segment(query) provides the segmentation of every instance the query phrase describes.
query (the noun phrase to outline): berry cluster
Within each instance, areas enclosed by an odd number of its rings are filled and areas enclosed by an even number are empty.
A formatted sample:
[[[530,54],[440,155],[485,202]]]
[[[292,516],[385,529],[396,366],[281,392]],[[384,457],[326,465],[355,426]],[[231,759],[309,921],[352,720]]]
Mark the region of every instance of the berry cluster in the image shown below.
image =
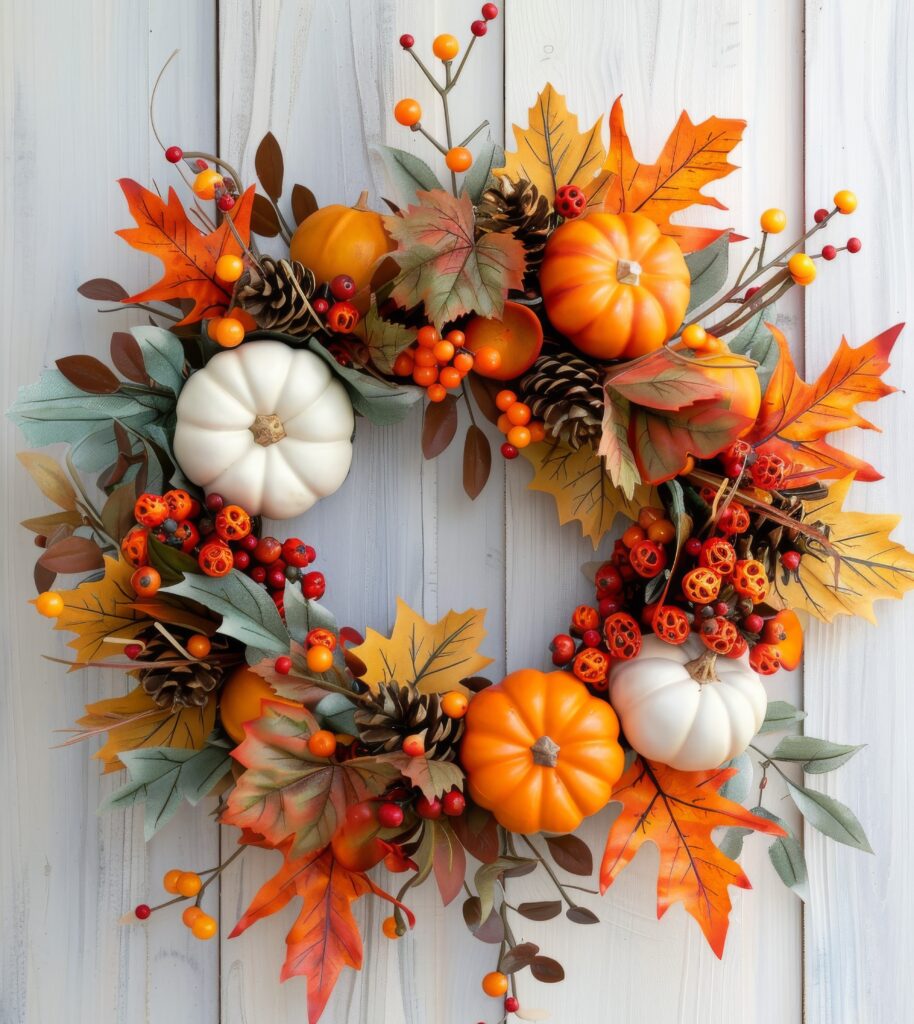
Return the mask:
[[[451,330],[443,338],[434,327],[427,325],[419,329],[415,343],[398,355],[393,367],[394,375],[411,378],[415,383],[425,388],[430,402],[442,402],[449,391],[460,387],[465,376],[477,365],[487,366],[500,365],[501,355],[494,349],[480,349],[475,355],[465,348],[466,337],[461,330]]]
[[[500,413],[497,423],[498,429],[506,436],[506,440],[501,446],[501,455],[509,460],[517,457],[520,449],[544,440],[546,432],[543,421],[532,419],[531,409],[526,403],[519,401],[516,392],[505,388],[496,395],[495,403]]]
[[[218,924],[215,918],[203,911],[199,904],[205,884],[198,873],[179,869],[170,869],[163,877],[163,887],[166,892],[182,899],[195,899],[194,903],[186,908],[182,914],[182,921],[197,939],[206,941],[214,937],[218,931]],[[146,904],[139,904],[134,910],[135,917],[139,920],[147,920],[155,910],[162,909],[170,904],[166,903],[159,907],[153,908]]]
[[[773,491],[782,488],[787,481],[792,465],[787,459],[775,453],[758,453],[748,442],[737,440],[729,445],[720,456],[721,463],[724,475],[731,479],[738,479],[747,473],[756,488],[765,491]]]
[[[353,278],[345,273],[334,277],[328,284],[321,286],[311,304],[314,311],[328,329],[337,334],[351,334],[359,323],[360,317],[359,311],[351,301],[356,295],[357,287]]]

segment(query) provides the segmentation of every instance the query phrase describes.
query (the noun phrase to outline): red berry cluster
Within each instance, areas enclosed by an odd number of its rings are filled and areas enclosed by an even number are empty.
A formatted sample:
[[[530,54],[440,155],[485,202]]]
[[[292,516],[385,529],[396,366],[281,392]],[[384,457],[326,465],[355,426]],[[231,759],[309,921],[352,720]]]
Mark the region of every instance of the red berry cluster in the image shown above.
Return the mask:
[[[747,474],[758,489],[769,491],[781,489],[787,482],[792,466],[790,461],[775,453],[758,453],[747,441],[737,440],[728,445],[720,457],[721,464],[725,476],[732,479],[737,479]]]
[[[354,279],[348,275],[340,274],[335,277],[318,291],[317,296],[311,300],[312,308],[328,329],[337,334],[349,335],[354,331],[360,320],[360,313],[351,300],[355,297],[357,289]]]

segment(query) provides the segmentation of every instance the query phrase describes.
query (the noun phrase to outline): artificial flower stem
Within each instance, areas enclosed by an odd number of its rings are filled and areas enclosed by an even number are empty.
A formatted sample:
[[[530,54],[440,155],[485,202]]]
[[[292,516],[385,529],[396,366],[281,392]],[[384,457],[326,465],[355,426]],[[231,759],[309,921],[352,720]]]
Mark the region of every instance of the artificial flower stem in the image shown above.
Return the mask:
[[[224,862],[217,867],[201,886],[197,896],[197,904],[199,904],[202,895],[206,889],[214,879],[218,878],[221,874],[232,862],[238,858],[248,849],[248,845],[239,845],[235,852],[228,857]]]
[[[127,303],[111,309],[98,309],[97,312],[102,313],[106,313],[123,312],[125,308],[130,308],[141,309],[174,322],[178,324],[180,317],[165,312],[155,307],[141,303]]]
[[[571,898],[553,870],[546,860],[529,839],[526,835],[521,834],[520,837],[523,842],[535,856],[547,873],[558,891],[570,908],[573,908],[577,906]]]
[[[470,40],[454,75],[448,86],[448,91],[455,86],[460,77],[464,67],[476,41],[477,36],[473,35]]]
[[[434,138],[426,129],[421,126],[421,123],[417,123],[412,130],[416,131],[422,135],[427,141],[443,155],[447,155],[447,149]]]
[[[489,126],[489,120],[485,120],[479,124],[459,145],[463,147],[467,146],[483,129]]]

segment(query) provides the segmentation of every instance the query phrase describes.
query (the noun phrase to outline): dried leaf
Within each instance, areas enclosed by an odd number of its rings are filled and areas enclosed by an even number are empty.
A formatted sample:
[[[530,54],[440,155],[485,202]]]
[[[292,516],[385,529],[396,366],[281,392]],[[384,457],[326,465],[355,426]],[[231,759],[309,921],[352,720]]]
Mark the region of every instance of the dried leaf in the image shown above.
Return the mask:
[[[296,225],[300,224],[319,208],[316,198],[310,189],[300,184],[294,184],[291,195],[291,206]]]
[[[399,245],[392,257],[401,268],[390,297],[402,307],[411,308],[423,302],[428,319],[440,330],[448,322],[473,311],[485,317],[501,316],[508,290],[522,288],[525,261],[523,244],[509,232],[488,233],[476,240],[474,207],[468,195],[455,198],[443,190],[417,192],[419,205],[411,205],[402,217],[385,217],[385,227]]]
[[[661,853],[658,881],[658,919],[676,902],[682,902],[687,912],[698,922],[716,956],[722,957],[731,906],[728,887],[750,888],[749,880],[740,866],[722,853],[712,840],[713,829],[724,827],[746,828],[778,836],[786,834],[777,824],[757,816],[717,793],[720,787],[738,771],[734,768],[685,773],[638,757],[614,789],[613,799],[623,806],[609,833],[600,873],[601,891],[605,892],[646,841],[655,843]]]
[[[498,970],[506,974],[514,974],[531,965],[539,951],[539,946],[530,942],[525,942],[506,950],[499,961]]]
[[[517,911],[521,916],[534,921],[545,921],[553,919],[561,914],[563,905],[560,900],[526,902],[518,905]]]
[[[97,278],[85,282],[78,287],[77,292],[85,297],[96,301],[113,302],[119,302],[127,298],[128,293],[121,285],[111,279]]]
[[[120,382],[108,367],[96,358],[88,355],[72,355],[56,360],[56,366],[64,377],[72,384],[89,394],[115,394],[120,388]]]
[[[454,762],[431,759],[425,756],[413,757],[405,753],[391,754],[388,761],[429,800],[442,796],[453,789],[463,790],[464,774],[459,765]]]
[[[32,518],[22,521],[21,525],[35,534],[47,536],[62,525],[75,528],[82,524],[82,516],[77,511],[62,511]]]
[[[100,568],[104,565],[103,555],[95,541],[85,537],[68,536],[58,542],[48,546],[39,559],[39,565],[58,574],[68,574],[83,573]]]
[[[443,692],[462,687],[462,680],[485,667],[493,660],[479,654],[478,649],[486,634],[483,626],[485,611],[472,609],[461,612],[450,611],[435,624],[427,622],[399,598],[395,623],[390,639],[368,628],[366,642],[352,650],[368,667],[363,681],[374,691],[383,683],[395,681],[401,685],[413,683],[424,693]]]
[[[468,800],[465,813],[452,819],[451,826],[467,852],[483,863],[490,863],[497,859],[499,851],[499,839],[496,821],[491,813]]]
[[[134,514],[136,498],[136,490],[135,483],[131,481],[117,488],[110,494],[101,511],[102,523],[111,538],[124,538],[135,523]]]
[[[209,234],[203,234],[189,219],[175,191],[169,188],[167,205],[158,196],[129,179],[121,179],[120,183],[137,226],[116,232],[133,247],[156,256],[165,266],[164,276],[155,285],[123,301],[135,302],[193,300],[193,308],[180,322],[179,326],[224,313],[232,293],[216,276],[215,263],[223,255],[242,255],[242,250],[231,230],[231,223],[245,244],[249,241],[251,209],[254,193],[253,185],[240,198],[220,226]]]
[[[851,427],[879,429],[858,414],[857,403],[877,400],[897,390],[883,382],[882,375],[889,367],[888,357],[904,324],[898,324],[855,349],[843,338],[830,363],[814,383],[806,383],[798,375],[785,337],[775,326],[767,324],[780,349],[780,357],[765,391],[756,424],[748,439],[760,450],[780,453],[793,465],[786,486],[797,486],[824,479],[840,479],[853,471],[859,481],[879,480],[882,476],[868,463],[835,448],[822,439],[829,433]]]
[[[281,228],[276,209],[264,196],[258,193],[254,195],[251,218],[251,231],[258,236],[269,238],[279,235]]]
[[[543,956],[536,956],[530,966],[531,973],[536,980],[545,983],[557,983],[564,980],[565,974],[561,964],[551,958]]]
[[[456,433],[458,424],[457,397],[449,393],[442,402],[428,402],[424,414],[422,437],[422,451],[425,459],[434,459],[448,448]]]
[[[641,477],[628,441],[628,434],[630,419],[630,402],[612,388],[606,387],[604,393],[605,403],[601,437],[597,454],[604,460],[606,470],[612,482],[629,501],[632,497],[635,489],[641,482]]]
[[[599,917],[587,908],[582,906],[569,907],[566,913],[567,919],[577,924],[599,924]]]
[[[586,843],[576,836],[572,835],[546,836],[546,842],[553,860],[566,871],[575,875],[588,876],[593,873],[593,862],[592,853]]]
[[[379,313],[373,297],[371,305],[362,323],[364,338],[372,361],[381,372],[389,374],[393,372],[393,365],[398,355],[414,341],[416,336],[416,330],[384,320]]]
[[[135,337],[127,332],[113,332],[110,347],[112,362],[117,370],[128,380],[136,383],[147,384],[149,379],[146,371],[142,351]]]
[[[69,512],[76,511],[77,499],[74,487],[56,460],[47,455],[31,451],[17,453],[17,457],[44,495],[57,506]]]
[[[466,494],[473,500],[481,493],[490,475],[491,469],[491,449],[487,436],[478,426],[472,424],[468,427],[464,447],[463,472],[463,485]]]
[[[255,169],[258,178],[266,193],[275,202],[280,198],[282,191],[284,172],[283,158],[280,146],[272,132],[268,132],[259,144],[255,156]]]
[[[442,903],[447,906],[462,892],[466,871],[466,856],[463,849],[448,822],[442,821],[432,821],[434,847],[433,868]]]
[[[465,378],[481,413],[489,422],[496,424],[501,414],[495,403],[495,397],[501,389],[501,382],[496,381],[485,378],[475,373],[471,373]]]

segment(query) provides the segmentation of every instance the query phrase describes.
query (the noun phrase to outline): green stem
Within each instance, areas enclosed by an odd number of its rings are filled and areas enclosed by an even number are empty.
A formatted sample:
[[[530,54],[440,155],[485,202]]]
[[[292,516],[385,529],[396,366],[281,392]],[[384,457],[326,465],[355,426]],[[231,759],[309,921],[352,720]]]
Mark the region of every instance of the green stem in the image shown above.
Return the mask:
[[[418,132],[443,155],[447,155],[447,149],[443,146],[425,129],[418,123],[411,129]]]
[[[420,68],[425,76],[438,94],[443,94],[444,90],[423,62],[418,56],[412,47],[406,50]]]

